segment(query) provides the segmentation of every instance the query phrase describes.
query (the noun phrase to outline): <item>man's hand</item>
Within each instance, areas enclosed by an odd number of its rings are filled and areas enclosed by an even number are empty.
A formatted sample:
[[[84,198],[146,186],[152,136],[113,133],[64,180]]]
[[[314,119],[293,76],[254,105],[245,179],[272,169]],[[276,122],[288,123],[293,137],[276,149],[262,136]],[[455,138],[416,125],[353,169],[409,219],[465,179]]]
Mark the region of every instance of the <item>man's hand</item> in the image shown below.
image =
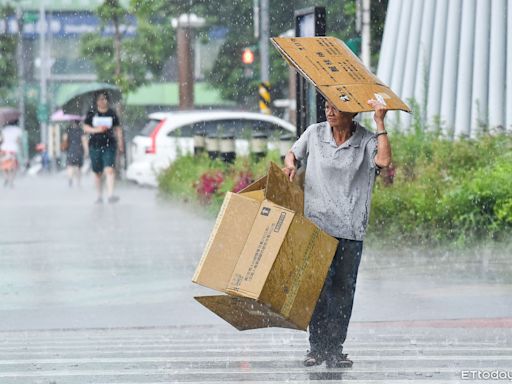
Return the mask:
[[[374,99],[370,99],[369,101],[368,99],[368,104],[375,110],[374,117],[374,121],[378,124],[384,123],[384,119],[387,111],[386,106],[382,103]]]
[[[104,126],[97,126],[96,129],[97,129],[97,133],[105,133],[109,128],[110,127]]]
[[[285,167],[282,169],[284,173],[288,176],[290,181],[293,181],[297,171],[295,163],[296,163],[295,154],[294,156],[293,152],[289,151],[285,157],[284,163]]]
[[[294,178],[296,173],[296,167],[294,166],[292,167],[286,167],[282,168],[283,172],[288,176],[290,181],[293,181]]]

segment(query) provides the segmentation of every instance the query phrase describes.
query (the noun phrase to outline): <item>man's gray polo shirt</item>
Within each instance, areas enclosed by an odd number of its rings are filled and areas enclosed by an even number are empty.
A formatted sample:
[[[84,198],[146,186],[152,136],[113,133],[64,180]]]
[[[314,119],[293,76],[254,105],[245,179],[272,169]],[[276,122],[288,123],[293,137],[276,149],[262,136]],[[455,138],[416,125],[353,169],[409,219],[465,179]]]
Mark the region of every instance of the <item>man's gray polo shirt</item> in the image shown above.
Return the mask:
[[[356,240],[363,240],[368,222],[371,200],[371,196],[376,174],[376,166],[374,160],[377,149],[377,137],[354,121],[355,130],[350,138],[340,146],[336,145],[331,128],[327,122],[310,125],[292,147],[291,150],[299,161],[307,160],[307,165],[305,179],[305,216],[311,220],[327,233],[335,237]]]

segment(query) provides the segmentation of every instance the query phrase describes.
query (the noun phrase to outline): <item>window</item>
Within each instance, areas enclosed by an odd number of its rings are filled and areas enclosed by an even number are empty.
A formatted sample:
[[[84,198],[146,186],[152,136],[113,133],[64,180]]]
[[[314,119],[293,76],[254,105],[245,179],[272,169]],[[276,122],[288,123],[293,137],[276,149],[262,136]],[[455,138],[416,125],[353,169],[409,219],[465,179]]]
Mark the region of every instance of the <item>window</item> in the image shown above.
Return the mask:
[[[238,119],[225,119],[223,120],[202,121],[194,124],[194,132],[204,132],[208,135],[215,133],[219,135],[228,134],[233,134],[237,138],[244,138],[244,132],[248,132],[250,138],[250,132],[251,128],[248,120]]]
[[[180,127],[169,132],[167,136],[170,137],[193,137],[194,133],[194,125],[185,125]]]
[[[278,139],[283,134],[288,133],[286,130],[279,126],[266,121],[246,119],[223,119],[221,120],[207,120],[199,121],[190,125],[183,126],[169,133],[168,136],[173,137],[191,137],[196,133],[203,132],[207,135],[216,134],[220,136],[224,134],[232,134],[237,139],[241,139],[250,140],[253,132],[265,132],[270,139]]]
[[[261,132],[266,134],[269,139],[279,140],[281,135],[289,133],[287,130],[277,125],[267,121],[255,120],[251,120],[252,132]]]
[[[157,125],[162,121],[160,120],[150,119],[145,125],[140,132],[139,135],[144,136],[150,136],[154,130]]]

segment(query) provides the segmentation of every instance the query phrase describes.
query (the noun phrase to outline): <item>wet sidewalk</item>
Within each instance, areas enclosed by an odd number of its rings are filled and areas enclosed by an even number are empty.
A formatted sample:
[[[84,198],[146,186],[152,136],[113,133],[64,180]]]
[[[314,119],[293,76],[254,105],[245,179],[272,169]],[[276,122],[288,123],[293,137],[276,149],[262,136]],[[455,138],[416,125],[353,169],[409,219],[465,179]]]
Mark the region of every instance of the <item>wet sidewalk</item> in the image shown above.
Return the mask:
[[[0,383],[132,383],[256,381],[260,382],[352,380],[361,382],[422,380],[428,382],[458,381],[463,379],[461,370],[512,370],[512,265],[509,260],[512,246],[484,246],[464,252],[407,248],[383,249],[370,242],[366,242],[359,277],[353,316],[346,347],[356,364],[351,371],[327,371],[324,366],[306,370],[300,363],[307,346],[306,333],[278,329],[238,332],[194,301],[193,296],[213,293],[190,282],[215,219],[187,206],[159,199],[154,191],[123,183],[118,190],[121,200],[117,205],[94,205],[95,196],[91,177],[86,178],[81,189],[69,188],[64,177],[59,176],[18,179],[15,189],[0,189],[0,358]]]
[[[355,383],[404,383],[417,380],[423,383],[470,382],[488,382],[491,375],[509,378],[512,374],[512,340],[510,329],[498,328],[491,330],[483,328],[406,328],[382,326],[375,328],[365,322],[352,327],[346,349],[355,363],[352,369],[328,369],[323,366],[304,368],[301,363],[307,344],[304,333],[277,329],[241,332],[210,326],[140,329],[80,330],[0,333],[3,342],[0,346],[0,382],[5,384],[46,383],[72,384],[169,383],[240,383],[244,382],[267,383],[323,383],[332,382]]]

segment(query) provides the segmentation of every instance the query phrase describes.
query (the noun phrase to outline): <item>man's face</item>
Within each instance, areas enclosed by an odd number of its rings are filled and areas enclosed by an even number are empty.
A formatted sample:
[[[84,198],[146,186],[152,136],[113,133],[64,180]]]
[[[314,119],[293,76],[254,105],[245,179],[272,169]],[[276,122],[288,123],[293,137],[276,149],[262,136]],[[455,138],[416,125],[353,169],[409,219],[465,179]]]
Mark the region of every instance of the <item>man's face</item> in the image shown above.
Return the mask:
[[[326,117],[328,122],[331,127],[336,127],[342,125],[342,123],[347,121],[351,121],[355,115],[354,113],[346,112],[339,111],[332,103],[326,101],[325,106],[325,111]]]

